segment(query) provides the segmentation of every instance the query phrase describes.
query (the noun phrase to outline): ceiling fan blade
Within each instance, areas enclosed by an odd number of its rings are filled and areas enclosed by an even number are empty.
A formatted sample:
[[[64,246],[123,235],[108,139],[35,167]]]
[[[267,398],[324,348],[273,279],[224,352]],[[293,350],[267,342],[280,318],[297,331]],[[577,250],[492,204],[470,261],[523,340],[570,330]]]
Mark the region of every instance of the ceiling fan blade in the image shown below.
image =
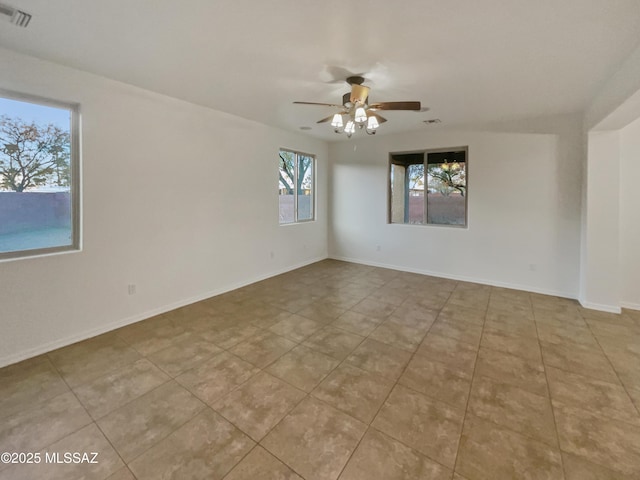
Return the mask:
[[[370,105],[370,109],[375,110],[395,110],[416,111],[421,111],[421,106],[420,102],[416,101],[406,101],[404,102],[381,102]]]
[[[334,115],[332,115],[315,122],[318,123],[324,123],[329,121],[333,119]]]
[[[322,106],[335,107],[341,108],[344,106],[342,105],[325,103],[309,102],[297,101],[292,102],[295,104],[310,105]]]

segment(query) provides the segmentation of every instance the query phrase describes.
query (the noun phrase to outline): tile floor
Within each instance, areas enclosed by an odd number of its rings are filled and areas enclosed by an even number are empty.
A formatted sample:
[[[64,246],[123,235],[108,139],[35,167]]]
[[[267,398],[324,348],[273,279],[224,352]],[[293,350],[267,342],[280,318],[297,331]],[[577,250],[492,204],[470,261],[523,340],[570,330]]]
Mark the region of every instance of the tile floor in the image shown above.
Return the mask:
[[[629,311],[616,315],[586,310],[571,300],[327,260],[103,335],[0,370],[0,452],[41,452],[40,464],[0,464],[0,480],[41,479],[223,479],[227,480],[282,479],[330,480],[633,479],[640,479],[640,312]],[[45,463],[46,453],[99,452],[97,464]]]

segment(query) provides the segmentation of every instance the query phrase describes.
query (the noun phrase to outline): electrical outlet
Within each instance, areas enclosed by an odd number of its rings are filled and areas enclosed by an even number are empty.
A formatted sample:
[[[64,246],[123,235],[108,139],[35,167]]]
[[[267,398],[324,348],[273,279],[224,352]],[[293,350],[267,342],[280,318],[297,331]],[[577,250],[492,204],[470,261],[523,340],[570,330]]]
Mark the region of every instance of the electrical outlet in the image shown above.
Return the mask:
[[[376,251],[379,252],[381,251],[381,246],[379,245],[376,246]]]
[[[529,264],[529,270],[533,272],[535,272],[537,269],[537,265],[535,264]]]
[[[128,287],[128,295],[132,295],[136,294],[136,285],[134,284],[129,284]]]
[[[272,251],[270,251],[270,259],[274,259],[275,257],[275,253]]]

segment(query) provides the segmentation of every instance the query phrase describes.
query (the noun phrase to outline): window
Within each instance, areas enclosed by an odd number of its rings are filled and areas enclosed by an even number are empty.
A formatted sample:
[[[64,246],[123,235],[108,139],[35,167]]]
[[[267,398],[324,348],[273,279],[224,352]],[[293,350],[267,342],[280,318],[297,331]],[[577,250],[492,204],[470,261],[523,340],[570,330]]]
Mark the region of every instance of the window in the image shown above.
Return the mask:
[[[279,224],[285,224],[309,221],[314,220],[314,194],[315,160],[314,156],[294,151],[280,150],[279,155]]]
[[[78,106],[24,95],[0,91],[0,259],[20,257],[75,249],[79,249],[79,174]]]
[[[467,147],[453,149],[424,151],[412,153],[390,153],[389,212],[389,223],[445,225],[454,226],[467,226]]]

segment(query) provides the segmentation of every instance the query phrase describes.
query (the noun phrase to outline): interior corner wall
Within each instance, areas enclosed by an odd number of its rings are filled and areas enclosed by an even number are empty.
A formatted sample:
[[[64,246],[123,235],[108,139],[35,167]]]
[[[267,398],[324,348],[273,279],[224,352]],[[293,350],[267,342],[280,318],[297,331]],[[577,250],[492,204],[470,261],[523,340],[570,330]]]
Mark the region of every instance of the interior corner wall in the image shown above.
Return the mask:
[[[619,283],[619,178],[620,136],[619,131],[597,131],[588,133],[586,197],[585,201],[584,236],[584,262],[581,269],[580,303],[585,307],[605,311],[620,312]]]
[[[619,180],[620,184],[619,205],[619,258],[620,306],[640,310],[640,209],[640,190],[638,186],[640,179],[640,117],[620,131],[620,167]]]
[[[349,141],[332,143],[329,148],[331,163],[329,253],[331,257],[416,272],[574,298],[578,297],[579,277],[580,215],[582,171],[582,132],[581,116],[572,116],[552,123],[547,133],[533,133],[437,130],[359,139],[356,135]],[[387,224],[389,153],[468,146],[468,228]]]
[[[327,257],[327,143],[277,129],[76,70],[0,49],[0,88],[80,104],[82,119],[82,252],[0,262],[0,366],[5,365],[117,327]],[[277,155],[281,147],[317,154],[317,221],[283,227],[278,226]],[[129,297],[126,285],[137,285],[137,293]]]

